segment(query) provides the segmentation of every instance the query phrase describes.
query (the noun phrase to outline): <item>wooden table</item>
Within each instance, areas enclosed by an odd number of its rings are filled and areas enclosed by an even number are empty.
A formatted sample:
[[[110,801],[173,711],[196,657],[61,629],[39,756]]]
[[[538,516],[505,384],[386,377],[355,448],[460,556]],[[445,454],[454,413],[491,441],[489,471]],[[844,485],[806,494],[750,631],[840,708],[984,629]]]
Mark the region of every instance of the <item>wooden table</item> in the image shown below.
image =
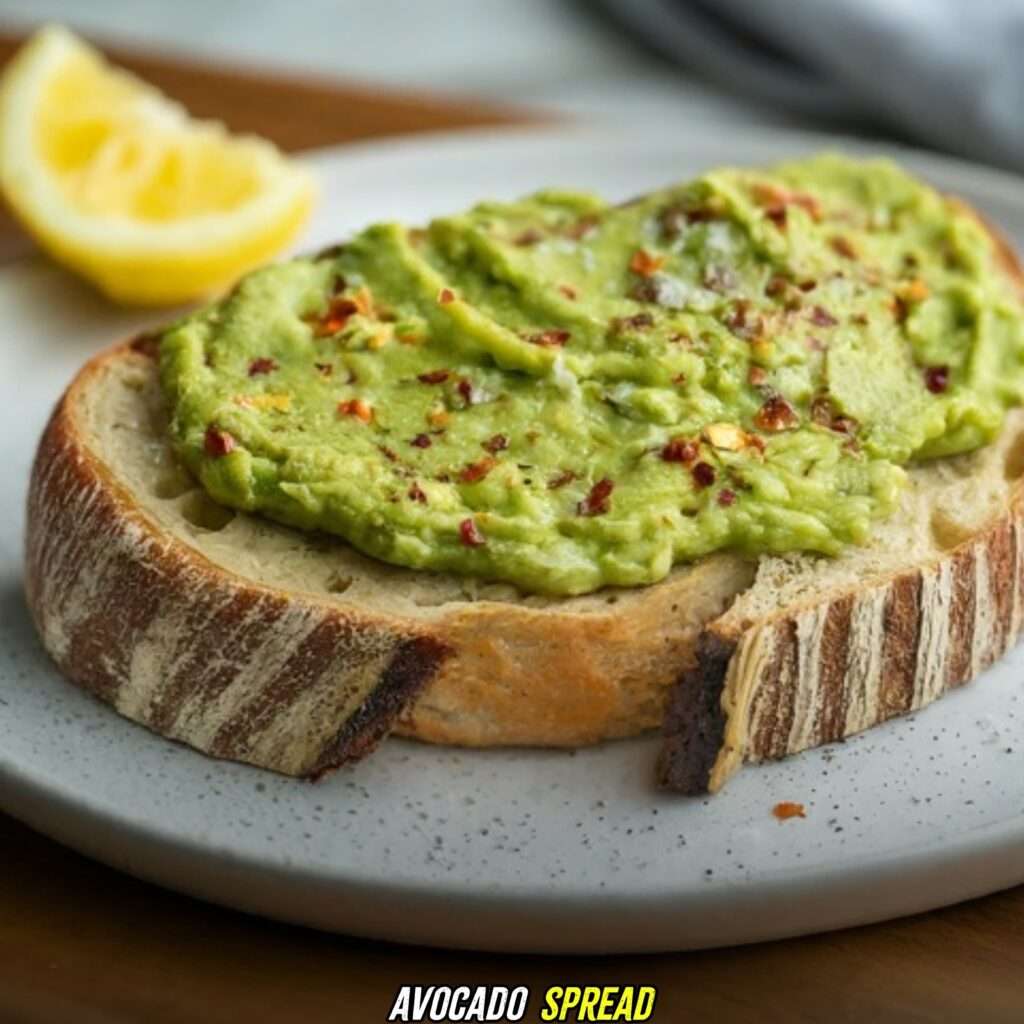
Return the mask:
[[[468,954],[399,947],[328,935],[245,916],[153,887],[97,865],[0,814],[0,1019],[35,1022],[280,1022],[363,1024],[384,1020],[400,983],[495,983],[531,985],[535,1004],[548,984],[652,984],[660,989],[656,1021],[902,1021],[1018,1021],[1024,1018],[1024,888],[896,923],[771,944],[689,954],[569,959]],[[523,120],[525,116],[470,103],[453,104],[329,84],[193,66],[159,58],[114,54],[200,115],[220,117],[235,129],[258,131],[290,150],[381,135]],[[0,245],[6,253],[26,244],[9,225],[0,226]],[[13,40],[0,37],[0,60],[12,52]]]

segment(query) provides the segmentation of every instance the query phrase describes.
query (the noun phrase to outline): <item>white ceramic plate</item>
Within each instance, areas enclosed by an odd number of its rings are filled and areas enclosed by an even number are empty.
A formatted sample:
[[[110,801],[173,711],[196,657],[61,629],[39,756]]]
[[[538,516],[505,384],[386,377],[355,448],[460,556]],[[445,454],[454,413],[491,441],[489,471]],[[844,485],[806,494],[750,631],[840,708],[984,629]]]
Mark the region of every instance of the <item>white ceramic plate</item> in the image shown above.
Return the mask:
[[[656,739],[620,742],[577,753],[467,752],[390,740],[368,762],[316,785],[214,761],[144,731],[64,682],[41,654],[20,591],[24,492],[34,446],[52,402],[85,356],[140,324],[140,317],[115,312],[61,272],[40,261],[0,274],[0,730],[0,806],[46,833],[133,874],[218,902],[317,927],[397,940],[488,949],[547,951],[629,951],[678,949],[750,941],[862,923],[943,905],[1024,881],[1024,745],[1021,741],[1021,648],[979,681],[928,710],[848,742],[773,765],[746,769],[715,799],[681,799],[656,793],[651,782]],[[417,139],[327,152],[312,159],[323,175],[325,200],[306,246],[324,244],[377,217],[422,218],[489,196],[509,196],[547,184],[583,185],[620,199],[718,163],[768,161],[836,142],[806,136],[720,137],[705,129],[698,140],[665,130],[643,134],[540,132]],[[966,196],[1024,242],[1024,185],[1017,178],[906,152],[902,157],[941,186]],[[804,802],[808,818],[779,823],[770,810],[781,799]]]

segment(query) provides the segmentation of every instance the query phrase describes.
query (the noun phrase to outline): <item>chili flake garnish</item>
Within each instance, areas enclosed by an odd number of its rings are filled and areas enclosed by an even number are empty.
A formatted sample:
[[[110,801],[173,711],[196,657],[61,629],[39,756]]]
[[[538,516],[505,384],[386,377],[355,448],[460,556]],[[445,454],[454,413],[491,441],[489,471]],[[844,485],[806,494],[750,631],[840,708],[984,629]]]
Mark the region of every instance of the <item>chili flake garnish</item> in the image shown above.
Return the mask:
[[[766,208],[766,215],[770,216],[781,209],[783,213],[783,223],[785,219],[785,208],[789,205],[795,205],[804,209],[815,222],[822,220],[822,212],[820,204],[817,198],[807,193],[791,191],[785,188],[769,183],[756,183],[752,190],[755,201],[760,205]]]
[[[653,276],[666,263],[666,257],[652,254],[644,249],[638,249],[633,254],[630,260],[629,267],[630,271],[643,277]]]
[[[373,410],[371,405],[364,400],[356,398],[339,402],[337,408],[340,414],[354,417],[367,424],[373,419]]]
[[[204,447],[206,454],[212,457],[222,457],[227,455],[235,449],[237,443],[233,435],[210,424],[204,435]]]
[[[679,437],[671,439],[661,449],[660,456],[663,461],[688,464],[696,459],[699,449],[697,443],[691,440]]]
[[[527,339],[530,343],[544,347],[560,347],[565,345],[569,340],[571,336],[571,332],[567,329],[551,328],[530,335]]]
[[[858,253],[855,247],[848,239],[843,236],[835,236],[829,241],[832,248],[836,253],[844,258],[855,261],[858,257]]]
[[[482,447],[489,452],[493,454],[505,450],[509,447],[509,441],[506,435],[502,434],[497,434],[482,443]]]
[[[827,327],[834,326],[838,323],[837,319],[820,305],[815,305],[812,309],[809,318],[815,325],[822,327]]]
[[[805,806],[801,803],[787,801],[783,801],[776,804],[772,809],[772,813],[780,822],[794,818],[806,818]]]
[[[278,369],[278,363],[274,359],[266,357],[260,357],[251,362],[248,369],[248,375],[251,377],[261,375],[268,374]]]
[[[604,514],[609,510],[609,501],[615,485],[609,478],[605,477],[595,483],[587,495],[577,506],[577,515],[591,517]]]
[[[781,395],[776,395],[767,399],[754,416],[755,425],[760,429],[770,432],[779,432],[795,426],[797,422],[797,414],[791,405]]]
[[[455,300],[455,295],[451,288],[445,287],[440,289],[437,299],[439,304],[444,305],[449,304]]]
[[[315,337],[322,337],[334,334],[342,330],[346,325],[350,317],[360,311],[357,305],[352,299],[342,297],[333,299],[324,315],[315,323],[314,332]]]
[[[418,375],[417,380],[422,383],[433,385],[445,382],[450,377],[450,370],[442,369],[426,372]]]
[[[898,294],[901,299],[909,303],[918,303],[923,301],[929,297],[930,291],[926,283],[919,278],[917,278],[900,287]]]
[[[409,441],[412,446],[423,449],[431,447],[432,443],[431,437],[425,433],[419,433]]]
[[[483,545],[487,542],[479,529],[474,518],[468,518],[460,522],[459,529],[459,534],[461,542],[468,547],[478,547]]]
[[[691,474],[696,485],[700,488],[705,488],[711,486],[715,481],[717,475],[713,466],[706,462],[698,462],[692,469]]]
[[[716,499],[718,504],[723,507],[729,507],[736,503],[737,497],[736,493],[732,490],[724,487],[718,494]]]
[[[766,284],[764,290],[766,295],[770,297],[778,297],[784,295],[789,286],[789,282],[783,275],[773,275]]]
[[[497,460],[492,456],[488,455],[476,461],[465,466],[459,473],[459,481],[465,483],[473,483],[478,482],[486,477],[497,464]]]
[[[642,312],[626,317],[616,317],[612,319],[611,326],[613,333],[618,334],[631,330],[642,331],[649,329],[654,326],[654,318],[650,313]]]
[[[528,228],[519,233],[513,240],[514,244],[521,247],[530,246],[540,242],[544,237],[542,232],[536,228]]]
[[[949,367],[944,365],[930,367],[926,369],[924,374],[925,382],[928,391],[934,394],[940,394],[946,391],[949,381]]]
[[[598,218],[594,215],[586,215],[575,222],[567,226],[564,230],[564,234],[568,237],[575,240],[580,240],[593,231],[598,226]]]
[[[761,387],[766,384],[768,376],[767,371],[763,368],[756,365],[751,365],[748,371],[748,381],[751,386],[756,387]]]
[[[428,500],[427,496],[418,483],[414,482],[410,487],[408,491],[408,497],[413,500],[422,504],[427,504]]]
[[[577,479],[577,475],[573,470],[565,469],[549,479],[547,485],[548,489],[558,489]]]
[[[475,398],[475,394],[472,381],[467,378],[462,378],[458,381],[457,390],[467,406],[474,404]]]

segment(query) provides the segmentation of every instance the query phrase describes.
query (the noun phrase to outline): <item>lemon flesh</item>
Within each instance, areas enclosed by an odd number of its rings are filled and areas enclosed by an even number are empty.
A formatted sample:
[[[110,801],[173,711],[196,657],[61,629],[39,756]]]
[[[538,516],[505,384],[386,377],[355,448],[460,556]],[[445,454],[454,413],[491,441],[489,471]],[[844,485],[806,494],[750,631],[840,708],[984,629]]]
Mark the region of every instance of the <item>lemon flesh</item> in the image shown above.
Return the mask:
[[[119,302],[151,305],[172,304],[196,298],[229,285],[243,273],[273,256],[292,240],[307,220],[315,193],[307,170],[283,157],[273,145],[257,138],[232,136],[217,122],[191,120],[185,110],[139,79],[106,63],[101,55],[61,27],[43,28],[21,49],[0,77],[0,188],[15,214],[48,252]]]

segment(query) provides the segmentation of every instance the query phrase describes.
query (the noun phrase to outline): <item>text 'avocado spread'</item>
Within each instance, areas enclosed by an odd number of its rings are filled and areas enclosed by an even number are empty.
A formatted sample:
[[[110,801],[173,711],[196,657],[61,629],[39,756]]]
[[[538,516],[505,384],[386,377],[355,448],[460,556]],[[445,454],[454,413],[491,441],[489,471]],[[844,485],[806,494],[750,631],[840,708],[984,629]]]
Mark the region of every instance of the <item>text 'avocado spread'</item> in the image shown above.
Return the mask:
[[[487,202],[419,229],[377,223],[334,251],[253,272],[226,299],[170,327],[160,343],[161,373],[176,451],[215,500],[293,525],[336,533],[367,554],[400,565],[508,581],[530,591],[564,595],[660,580],[675,563],[725,548],[754,553],[802,550],[834,554],[869,537],[872,521],[894,510],[909,462],[972,450],[990,441],[1024,388],[1024,333],[1020,295],[997,245],[973,214],[891,164],[827,155],[766,170],[724,169],[615,207],[589,194],[549,190],[512,203]]]

